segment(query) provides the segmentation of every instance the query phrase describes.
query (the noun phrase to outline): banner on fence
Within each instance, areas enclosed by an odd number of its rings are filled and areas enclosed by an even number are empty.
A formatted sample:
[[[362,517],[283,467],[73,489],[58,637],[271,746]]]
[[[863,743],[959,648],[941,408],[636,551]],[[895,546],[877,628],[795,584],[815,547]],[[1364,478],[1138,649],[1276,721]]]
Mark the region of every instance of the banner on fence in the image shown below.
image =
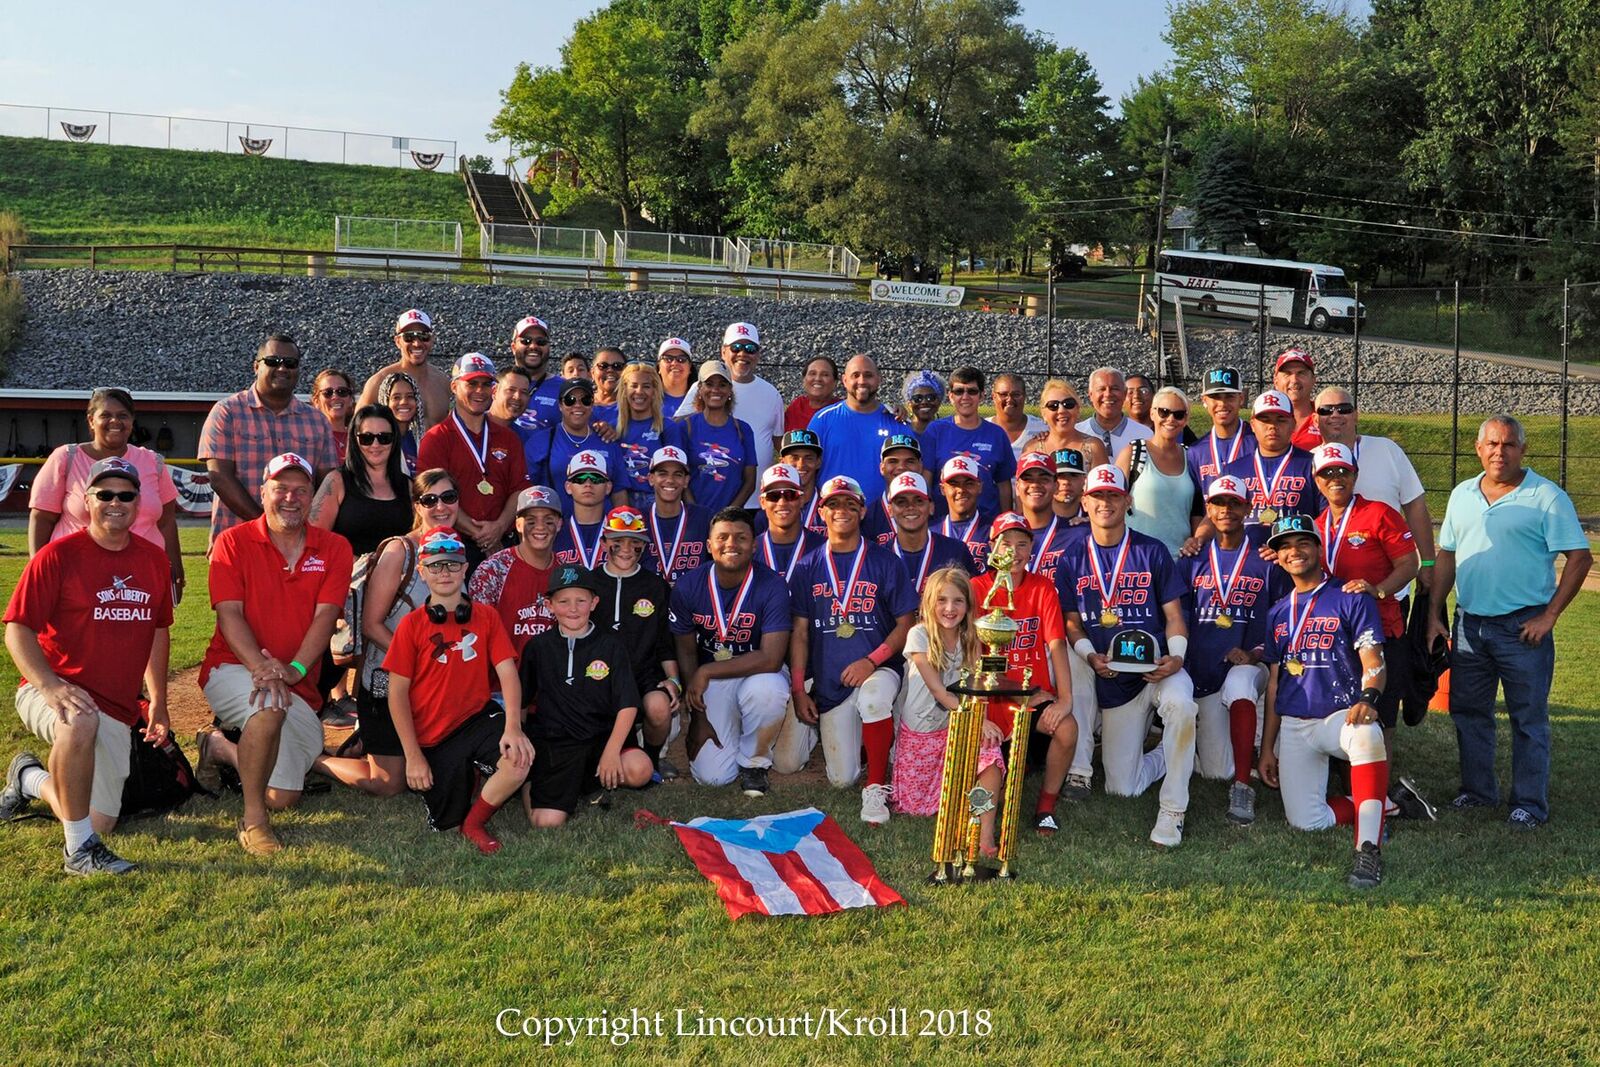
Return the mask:
[[[872,301],[934,306],[958,307],[964,298],[964,287],[881,280],[872,282],[870,292]]]
[[[22,468],[22,464],[7,464],[0,467],[0,503],[5,500],[15,485]]]
[[[169,464],[169,468],[177,493],[176,501],[179,508],[187,514],[202,515],[211,515],[215,494],[209,479],[209,473],[205,471],[197,471]]]

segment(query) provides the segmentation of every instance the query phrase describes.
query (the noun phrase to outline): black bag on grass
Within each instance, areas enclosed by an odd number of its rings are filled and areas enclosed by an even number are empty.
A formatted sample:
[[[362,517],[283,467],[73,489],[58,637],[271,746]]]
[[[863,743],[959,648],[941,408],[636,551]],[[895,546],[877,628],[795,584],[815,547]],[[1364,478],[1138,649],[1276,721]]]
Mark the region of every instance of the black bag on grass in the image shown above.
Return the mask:
[[[190,762],[171,736],[161,745],[155,745],[144,739],[142,723],[129,728],[132,733],[129,774],[125,782],[120,819],[162,814],[180,808],[192,795],[199,794],[215,798],[214,794],[200,786],[196,779]]]

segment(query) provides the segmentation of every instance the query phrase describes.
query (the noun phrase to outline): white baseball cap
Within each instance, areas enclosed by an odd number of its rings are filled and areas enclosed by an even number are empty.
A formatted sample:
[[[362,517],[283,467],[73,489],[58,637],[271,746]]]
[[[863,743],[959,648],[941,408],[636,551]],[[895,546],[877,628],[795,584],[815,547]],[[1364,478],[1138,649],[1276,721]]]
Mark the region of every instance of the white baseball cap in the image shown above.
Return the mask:
[[[968,477],[981,481],[979,468],[975,460],[965,453],[955,455],[944,464],[941,473],[941,480],[948,480],[954,477]]]
[[[689,466],[689,458],[686,452],[675,446],[668,445],[657,449],[652,456],[649,469],[653,471],[666,463],[676,463],[683,466],[687,470]]]
[[[1278,390],[1266,390],[1257,396],[1252,406],[1252,417],[1257,417],[1263,414],[1279,414],[1293,419],[1293,412],[1292,403],[1285,393]]]
[[[843,475],[837,475],[823,484],[819,492],[819,503],[840,495],[849,496],[864,504],[865,498],[860,483],[853,478]]]
[[[913,493],[926,499],[930,499],[926,481],[921,474],[911,471],[904,471],[894,477],[887,490],[887,496],[891,500],[905,493]]]
[[[546,321],[536,316],[528,315],[521,319],[514,328],[512,336],[516,340],[524,331],[535,327],[545,332],[548,337],[551,331]]]
[[[595,472],[610,478],[606,456],[601,452],[589,449],[585,449],[577,453],[572,457],[567,466],[566,475],[569,480],[580,473]]]
[[[679,350],[686,356],[693,357],[690,342],[683,338],[674,336],[666,339],[659,344],[657,353],[658,358],[673,350]]]
[[[430,316],[422,310],[413,308],[404,312],[397,318],[394,332],[397,336],[409,327],[420,326],[429,330],[433,331],[433,322]]]
[[[1247,488],[1243,480],[1233,475],[1224,474],[1217,477],[1212,480],[1207,488],[1205,498],[1208,502],[1223,498],[1230,498],[1248,502],[1249,498]]]
[[[304,473],[308,479],[314,479],[313,469],[308,461],[299,455],[291,452],[287,452],[271,458],[265,466],[263,481],[273,480],[286,470],[296,469]]]
[[[1316,447],[1313,452],[1313,473],[1321,473],[1324,469],[1340,467],[1356,470],[1356,463],[1352,450],[1342,443],[1330,442]]]
[[[758,345],[761,343],[758,329],[754,324],[746,322],[736,322],[726,326],[721,343],[725,345],[740,341],[748,341]]]
[[[1097,493],[1112,492],[1124,494],[1128,492],[1126,477],[1121,469],[1112,464],[1102,464],[1093,468],[1088,474],[1083,495],[1092,495]]]
[[[768,468],[762,475],[760,483],[760,490],[764,491],[775,486],[792,488],[797,490],[801,488],[801,481],[799,471],[789,464],[777,463]]]

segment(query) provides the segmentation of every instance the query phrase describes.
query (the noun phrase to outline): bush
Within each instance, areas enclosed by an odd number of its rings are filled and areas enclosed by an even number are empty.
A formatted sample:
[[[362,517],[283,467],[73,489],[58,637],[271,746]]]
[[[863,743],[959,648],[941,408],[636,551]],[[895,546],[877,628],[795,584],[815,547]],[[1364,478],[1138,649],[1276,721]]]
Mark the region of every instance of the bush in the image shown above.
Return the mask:
[[[16,278],[7,276],[6,267],[9,260],[9,250],[14,245],[27,243],[28,237],[27,229],[21,218],[13,212],[0,212],[0,377],[4,371],[4,356],[11,350],[22,334],[24,314],[24,299],[20,284]]]
[[[0,275],[4,275],[9,261],[9,250],[14,245],[26,244],[29,238],[28,231],[21,217],[11,211],[0,211]]]

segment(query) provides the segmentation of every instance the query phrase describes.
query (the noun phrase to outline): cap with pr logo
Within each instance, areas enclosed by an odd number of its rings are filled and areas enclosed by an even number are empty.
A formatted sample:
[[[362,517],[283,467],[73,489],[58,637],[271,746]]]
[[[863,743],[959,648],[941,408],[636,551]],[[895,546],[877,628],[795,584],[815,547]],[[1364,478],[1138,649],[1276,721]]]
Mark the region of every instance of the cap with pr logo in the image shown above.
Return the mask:
[[[652,456],[649,470],[653,471],[666,464],[673,463],[681,465],[687,469],[689,465],[689,457],[683,450],[675,446],[668,445],[657,449]]]
[[[1084,491],[1086,495],[1110,492],[1126,494],[1127,490],[1126,477],[1121,469],[1111,464],[1102,464],[1092,469],[1088,474]]]
[[[760,338],[758,329],[754,324],[746,322],[736,322],[731,324],[726,328],[721,342],[725,345],[743,341],[760,345]]]
[[[819,502],[825,501],[833,497],[842,495],[851,497],[864,504],[864,494],[859,482],[849,476],[839,475],[828,480],[821,488],[819,492]]]
[[[581,473],[597,473],[609,478],[609,471],[606,456],[602,453],[587,449],[574,454],[568,464],[566,473],[568,480]]]
[[[769,467],[762,475],[760,483],[760,488],[763,492],[773,487],[789,488],[797,490],[801,489],[801,483],[799,471],[789,464],[778,463]]]
[[[1259,417],[1265,414],[1282,415],[1286,417],[1293,417],[1292,403],[1286,394],[1278,390],[1267,390],[1258,395],[1252,406],[1252,417]]]
[[[1313,472],[1318,473],[1331,468],[1344,468],[1352,470],[1357,468],[1352,450],[1346,445],[1335,442],[1329,442],[1316,447],[1313,452]]]
[[[1248,501],[1249,497],[1246,486],[1243,480],[1233,475],[1222,475],[1213,479],[1208,486],[1205,499],[1211,501],[1227,498]]]
[[[898,474],[888,486],[887,495],[890,500],[907,493],[911,493],[920,496],[925,499],[929,498],[927,483],[920,473],[909,471]]]
[[[431,317],[425,312],[419,309],[409,309],[401,314],[397,319],[395,327],[395,335],[400,334],[409,328],[421,328],[432,332],[433,324]]]
[[[495,368],[493,362],[480,352],[470,352],[459,357],[452,366],[451,381],[473,378],[484,378],[495,379]]]

